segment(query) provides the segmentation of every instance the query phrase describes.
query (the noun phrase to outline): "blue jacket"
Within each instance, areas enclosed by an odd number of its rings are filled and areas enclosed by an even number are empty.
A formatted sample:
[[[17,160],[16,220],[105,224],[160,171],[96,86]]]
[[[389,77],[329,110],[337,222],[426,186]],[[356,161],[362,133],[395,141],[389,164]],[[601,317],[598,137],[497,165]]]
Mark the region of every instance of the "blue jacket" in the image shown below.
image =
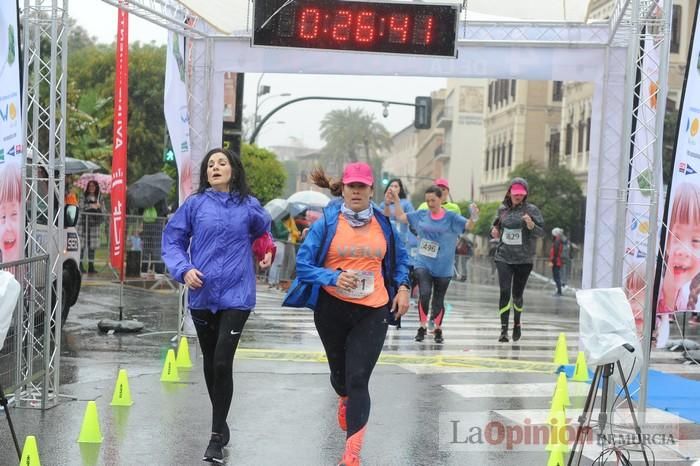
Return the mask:
[[[223,193],[208,189],[204,193],[192,195],[184,202],[165,226],[162,239],[162,257],[172,276],[179,282],[184,282],[184,274],[194,267],[203,273],[203,287],[189,291],[189,307],[193,309],[208,309],[214,312],[223,309],[251,310],[255,305],[255,279],[254,262],[251,246],[254,240],[270,229],[270,216],[252,195],[241,202],[229,193]]]
[[[296,277],[284,301],[282,306],[316,308],[319,291],[322,286],[335,286],[341,271],[324,268],[325,259],[336,231],[340,212],[341,202],[332,202],[323,210],[323,216],[312,225],[299,249],[296,260]],[[387,252],[382,262],[382,273],[389,297],[391,303],[399,285],[404,284],[408,285],[408,256],[405,248],[401,241],[397,241],[398,233],[391,225],[389,219],[374,205],[374,215],[382,229],[387,243]]]

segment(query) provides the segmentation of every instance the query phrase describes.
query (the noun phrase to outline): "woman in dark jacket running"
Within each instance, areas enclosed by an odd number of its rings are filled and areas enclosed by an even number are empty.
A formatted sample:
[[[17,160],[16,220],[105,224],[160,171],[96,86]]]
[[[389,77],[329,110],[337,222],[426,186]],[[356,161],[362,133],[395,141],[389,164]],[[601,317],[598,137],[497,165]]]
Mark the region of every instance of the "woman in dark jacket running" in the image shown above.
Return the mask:
[[[494,258],[498,274],[500,291],[499,308],[501,327],[499,342],[508,342],[508,329],[510,310],[513,306],[514,316],[513,341],[518,341],[521,336],[521,314],[523,310],[523,295],[525,287],[533,266],[533,257],[535,253],[535,238],[544,236],[544,221],[540,211],[535,205],[527,202],[528,184],[523,178],[514,178],[511,183],[492,227],[491,236],[499,241]]]

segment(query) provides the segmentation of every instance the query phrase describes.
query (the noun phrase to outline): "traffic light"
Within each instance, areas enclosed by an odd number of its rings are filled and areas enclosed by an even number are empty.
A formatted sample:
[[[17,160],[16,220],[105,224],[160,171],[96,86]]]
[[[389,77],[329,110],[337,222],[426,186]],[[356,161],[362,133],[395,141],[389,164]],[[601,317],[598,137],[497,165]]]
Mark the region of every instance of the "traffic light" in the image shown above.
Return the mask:
[[[421,96],[417,96],[415,99],[415,106],[414,127],[417,129],[431,129],[432,97]]]
[[[382,185],[387,186],[389,183],[390,176],[388,172],[387,171],[383,171],[382,174]]]
[[[164,151],[163,155],[163,159],[164,163],[174,165],[175,163],[175,157],[173,149],[169,147],[167,147]]]

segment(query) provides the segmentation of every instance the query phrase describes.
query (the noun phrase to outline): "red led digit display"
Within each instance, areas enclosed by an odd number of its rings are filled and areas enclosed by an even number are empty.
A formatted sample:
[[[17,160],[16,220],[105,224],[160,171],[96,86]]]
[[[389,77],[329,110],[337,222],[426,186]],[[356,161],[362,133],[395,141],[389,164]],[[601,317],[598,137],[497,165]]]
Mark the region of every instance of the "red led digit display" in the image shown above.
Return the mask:
[[[415,54],[419,55],[456,56],[456,34],[458,6],[420,3],[380,3],[356,1],[314,0],[298,0],[282,7],[284,0],[255,0],[253,45],[268,46]]]

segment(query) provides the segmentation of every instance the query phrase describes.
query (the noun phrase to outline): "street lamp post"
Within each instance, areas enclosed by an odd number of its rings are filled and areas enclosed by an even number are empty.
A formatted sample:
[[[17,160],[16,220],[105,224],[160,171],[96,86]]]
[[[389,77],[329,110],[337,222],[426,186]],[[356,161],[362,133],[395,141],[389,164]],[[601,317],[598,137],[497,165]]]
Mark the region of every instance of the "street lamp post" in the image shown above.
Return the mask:
[[[254,125],[257,125],[258,121],[258,116],[259,96],[267,94],[270,92],[270,86],[261,86],[261,82],[264,76],[264,73],[261,73],[257,82],[256,89],[256,99],[255,104],[254,121]]]

